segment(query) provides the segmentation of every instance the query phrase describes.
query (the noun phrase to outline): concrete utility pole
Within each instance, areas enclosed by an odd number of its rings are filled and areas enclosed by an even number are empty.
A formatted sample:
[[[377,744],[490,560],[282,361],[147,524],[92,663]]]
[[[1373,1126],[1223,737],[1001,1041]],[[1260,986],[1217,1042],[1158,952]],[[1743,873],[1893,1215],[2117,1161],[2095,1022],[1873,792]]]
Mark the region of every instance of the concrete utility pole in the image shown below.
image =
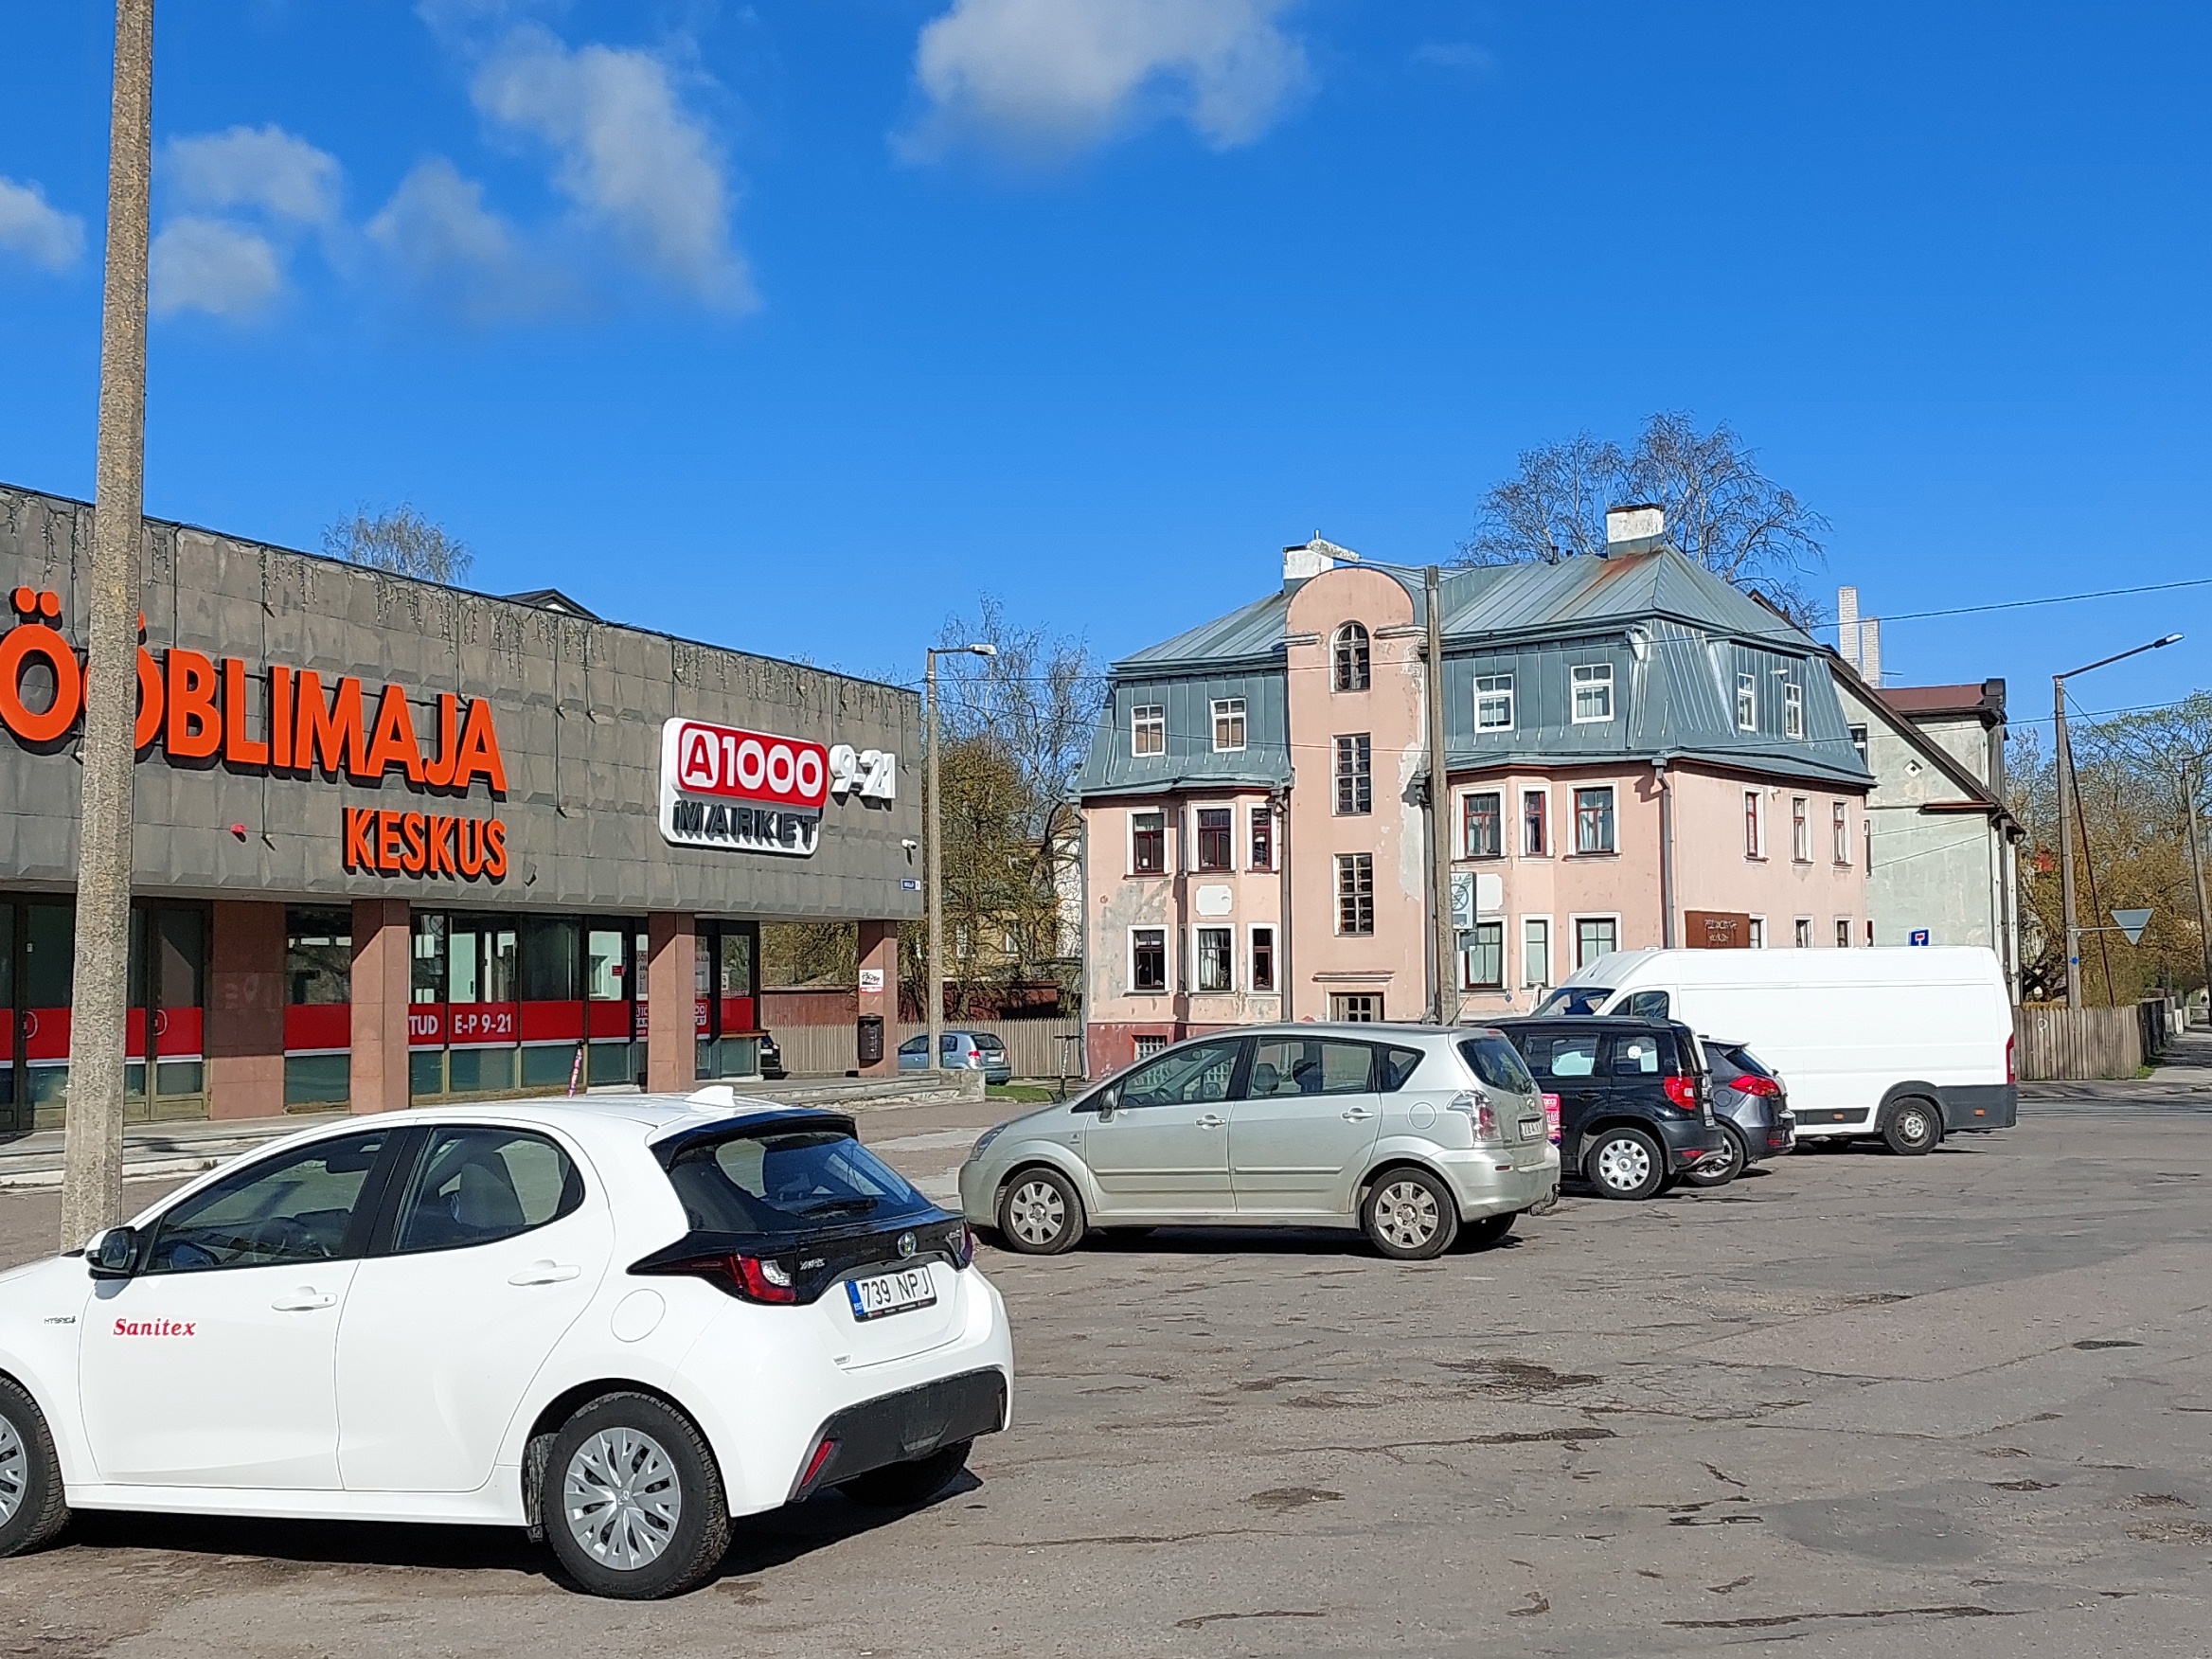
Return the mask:
[[[88,585],[87,661],[61,1242],[65,1251],[120,1221],[127,1029],[137,635],[141,559],[151,150],[152,0],[117,0],[92,565]]]
[[[2185,761],[2180,769],[2185,829],[2200,924],[2201,956],[2206,982],[2208,998],[2212,998],[2212,922],[2207,919],[2207,898],[2200,849],[2196,790],[2190,788],[2188,763]],[[2204,757],[2194,758],[2200,788],[2204,777]]]
[[[2097,669],[2179,642],[2184,634],[2176,633],[2053,677],[2056,757],[2060,848],[2061,884],[2068,1008],[2077,1009],[2082,1006],[2079,986],[2079,940],[2082,930],[2078,924],[2076,899],[2073,856],[2074,823],[2073,801],[2075,783],[2066,726],[2066,681]]]
[[[979,643],[957,648],[929,648],[925,653],[926,812],[925,816],[927,912],[927,1010],[928,1070],[942,1067],[943,1003],[943,933],[939,728],[937,661],[940,654],[972,654],[986,658],[996,657],[996,646]]]
[[[1459,1015],[1456,977],[1456,936],[1452,900],[1452,860],[1446,739],[1446,712],[1439,567],[1430,564],[1423,569],[1427,634],[1426,716],[1430,766],[1429,816],[1436,977],[1431,1017],[1439,1025],[1453,1025]]]

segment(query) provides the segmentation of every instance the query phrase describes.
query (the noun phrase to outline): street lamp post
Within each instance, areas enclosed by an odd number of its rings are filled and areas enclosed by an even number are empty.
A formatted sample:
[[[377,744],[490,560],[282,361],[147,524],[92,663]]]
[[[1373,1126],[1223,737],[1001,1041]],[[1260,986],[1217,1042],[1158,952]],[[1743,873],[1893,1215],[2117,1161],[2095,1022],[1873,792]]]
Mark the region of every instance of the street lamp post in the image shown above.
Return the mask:
[[[930,648],[925,651],[926,839],[927,972],[928,1070],[942,1066],[943,1003],[942,875],[937,659],[940,655],[970,654],[985,658],[996,657],[996,647],[986,642],[953,648]]]
[[[2073,812],[2074,776],[2067,733],[2065,681],[2093,670],[2181,641],[2183,634],[2176,633],[2053,677],[2056,753],[2067,1001],[2069,1008],[2080,1008],[2079,937],[2081,931],[2078,921],[2073,859]]]

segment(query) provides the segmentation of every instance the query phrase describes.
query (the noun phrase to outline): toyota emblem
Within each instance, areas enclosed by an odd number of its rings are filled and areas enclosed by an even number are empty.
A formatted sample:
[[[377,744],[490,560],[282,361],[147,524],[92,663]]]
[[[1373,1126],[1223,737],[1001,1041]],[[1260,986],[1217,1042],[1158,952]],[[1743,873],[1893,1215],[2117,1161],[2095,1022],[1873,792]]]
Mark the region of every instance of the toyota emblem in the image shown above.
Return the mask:
[[[917,1252],[917,1241],[914,1234],[908,1231],[900,1237],[897,1247],[899,1256],[902,1258],[911,1258]]]

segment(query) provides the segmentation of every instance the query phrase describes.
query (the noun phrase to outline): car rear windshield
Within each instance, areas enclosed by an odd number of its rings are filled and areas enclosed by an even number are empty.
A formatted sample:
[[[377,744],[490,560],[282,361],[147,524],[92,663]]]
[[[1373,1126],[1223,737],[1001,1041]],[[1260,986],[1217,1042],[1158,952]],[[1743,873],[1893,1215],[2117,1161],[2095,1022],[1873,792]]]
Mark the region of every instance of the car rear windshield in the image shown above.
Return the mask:
[[[1709,1051],[1718,1053],[1723,1061],[1739,1072],[1755,1076],[1772,1078],[1775,1074],[1761,1063],[1748,1048],[1735,1044],[1716,1044],[1709,1041],[1705,1044]]]
[[[1536,1093],[1536,1085],[1518,1051],[1503,1037],[1485,1035],[1462,1039],[1458,1045],[1461,1054],[1480,1080],[1488,1086],[1522,1094]]]
[[[1535,1010],[1537,1015],[1563,1015],[1581,1016],[1597,1014],[1613,993],[1611,988],[1568,986],[1556,989]]]
[[[804,1131],[735,1135],[684,1146],[668,1170],[692,1230],[733,1234],[788,1234],[883,1220],[931,1208],[929,1202],[850,1136],[832,1131]]]
[[[995,1052],[1002,1051],[1005,1045],[1001,1038],[992,1033],[976,1033],[973,1038],[974,1046],[979,1050],[987,1052]]]

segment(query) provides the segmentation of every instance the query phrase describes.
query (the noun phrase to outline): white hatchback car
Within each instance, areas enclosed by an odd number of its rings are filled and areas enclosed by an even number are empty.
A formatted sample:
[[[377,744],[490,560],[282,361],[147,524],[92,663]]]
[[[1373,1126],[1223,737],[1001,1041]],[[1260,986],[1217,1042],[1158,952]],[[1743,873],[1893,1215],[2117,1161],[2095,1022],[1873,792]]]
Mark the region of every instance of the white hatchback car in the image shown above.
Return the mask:
[[[936,1496],[964,1466],[972,1440],[1008,1422],[1012,1351],[1002,1298],[972,1264],[972,1233],[858,1145],[851,1118],[737,1099],[726,1087],[697,1094],[415,1111],[306,1131],[205,1177],[81,1251],[0,1273],[0,1555],[45,1542],[79,1508],[526,1526],[585,1590],[626,1598],[677,1594],[708,1577],[727,1547],[731,1520],[836,1488],[862,1503],[905,1506]]]

